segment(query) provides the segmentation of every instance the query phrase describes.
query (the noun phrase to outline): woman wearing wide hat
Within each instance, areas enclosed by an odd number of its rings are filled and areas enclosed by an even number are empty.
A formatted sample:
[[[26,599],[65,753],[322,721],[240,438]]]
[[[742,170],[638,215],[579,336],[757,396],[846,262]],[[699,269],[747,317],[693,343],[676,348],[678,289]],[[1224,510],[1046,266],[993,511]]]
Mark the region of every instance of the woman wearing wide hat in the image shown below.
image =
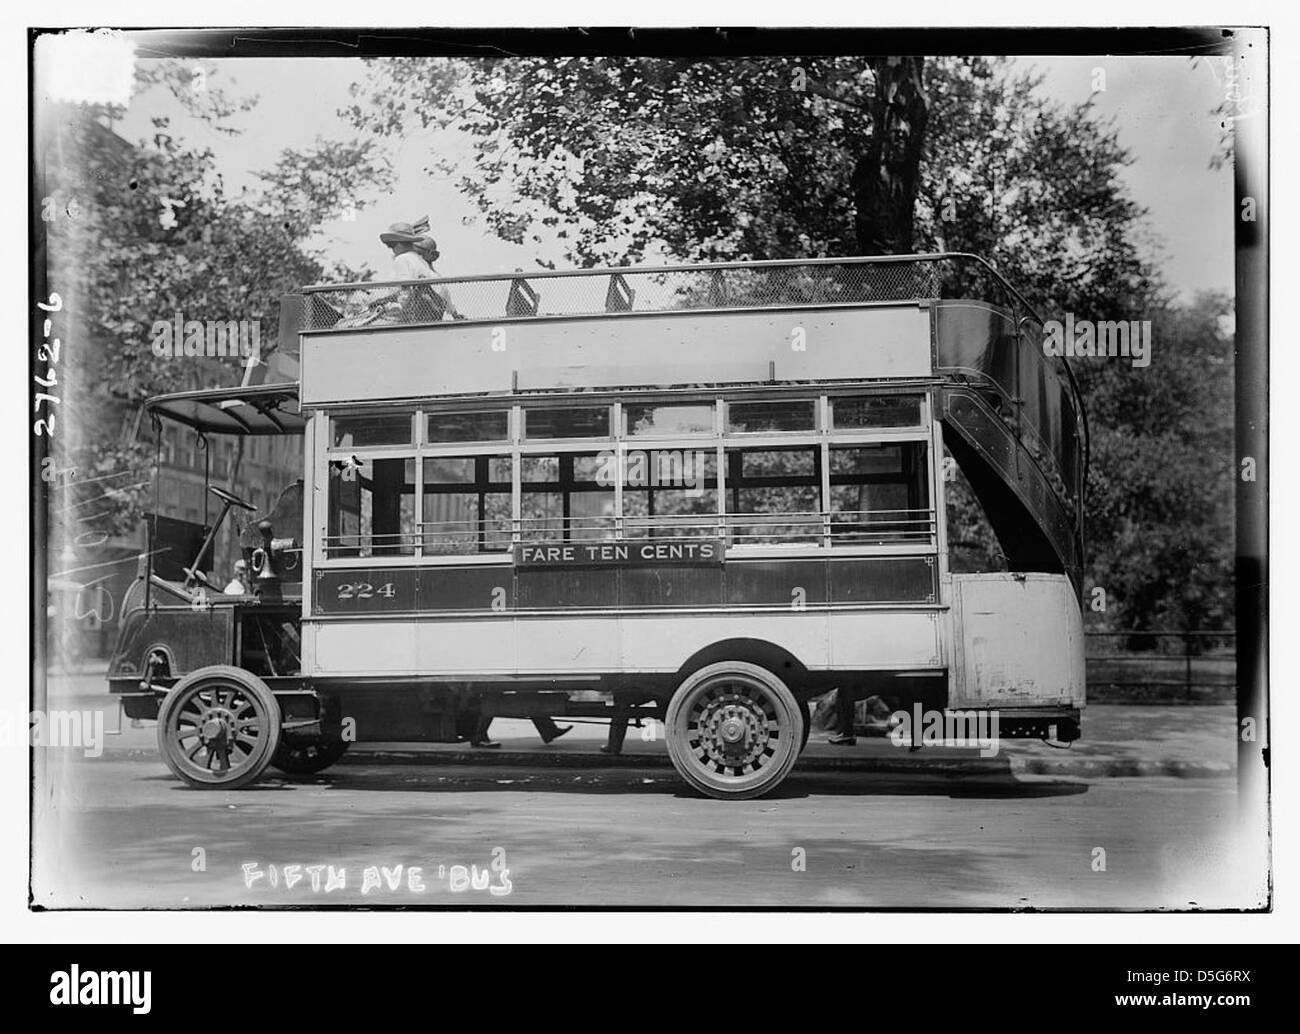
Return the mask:
[[[388,246],[393,255],[393,264],[394,278],[401,280],[426,279],[433,275],[428,265],[414,247],[422,238],[422,234],[417,232],[413,224],[399,222],[389,226],[388,230],[380,234],[380,241]]]
[[[405,281],[431,279],[438,276],[430,261],[438,256],[436,241],[427,233],[429,226],[427,216],[414,223],[395,223],[380,235],[380,241],[389,247],[394,257],[394,279]],[[454,318],[462,318],[452,302],[448,291],[441,285],[429,285],[406,289],[400,318],[401,322],[414,323],[439,321],[449,314]]]

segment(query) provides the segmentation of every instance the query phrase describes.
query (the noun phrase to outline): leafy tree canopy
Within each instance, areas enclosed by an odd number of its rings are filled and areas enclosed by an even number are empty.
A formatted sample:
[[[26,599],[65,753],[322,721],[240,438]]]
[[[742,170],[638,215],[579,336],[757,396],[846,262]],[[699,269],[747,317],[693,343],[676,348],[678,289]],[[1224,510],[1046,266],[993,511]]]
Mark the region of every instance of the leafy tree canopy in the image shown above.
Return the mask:
[[[243,371],[230,360],[164,361],[153,355],[151,327],[181,311],[185,320],[259,321],[263,354],[277,343],[279,297],[307,282],[355,275],[348,267],[327,263],[310,241],[323,222],[336,216],[342,203],[389,179],[389,165],[373,142],[322,142],[304,152],[284,152],[260,178],[261,189],[231,196],[212,149],[187,145],[165,116],[153,118],[150,138],[129,142],[109,128],[124,112],[108,106],[76,105],[50,110],[40,142],[45,194],[54,199],[47,237],[49,278],[79,322],[67,345],[75,360],[66,367],[60,466],[76,466],[82,478],[148,466],[147,448],[136,434],[141,402],[153,394],[237,382]],[[187,113],[231,134],[230,117],[253,108],[256,98],[232,100],[206,79],[206,65],[167,59],[136,66],[139,90],[169,90]],[[139,486],[118,490],[110,483],[101,510],[107,530],[120,530],[137,520],[145,496]]]

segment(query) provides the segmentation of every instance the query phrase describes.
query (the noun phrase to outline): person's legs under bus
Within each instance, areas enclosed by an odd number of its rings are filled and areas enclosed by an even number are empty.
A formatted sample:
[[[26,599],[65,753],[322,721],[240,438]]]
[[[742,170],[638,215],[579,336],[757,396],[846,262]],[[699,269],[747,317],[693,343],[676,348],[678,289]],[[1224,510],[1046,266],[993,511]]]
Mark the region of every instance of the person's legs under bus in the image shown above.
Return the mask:
[[[539,736],[544,744],[548,744],[571,730],[572,726],[558,726],[550,716],[532,717],[532,721]]]
[[[495,699],[492,693],[484,692],[479,696],[478,705],[479,709],[471,746],[482,749],[496,749],[500,747],[500,742],[491,741],[489,737],[489,729],[495,714]]]
[[[829,744],[848,746],[856,744],[855,729],[855,706],[857,695],[853,686],[842,685],[836,688],[836,733],[829,740]]]

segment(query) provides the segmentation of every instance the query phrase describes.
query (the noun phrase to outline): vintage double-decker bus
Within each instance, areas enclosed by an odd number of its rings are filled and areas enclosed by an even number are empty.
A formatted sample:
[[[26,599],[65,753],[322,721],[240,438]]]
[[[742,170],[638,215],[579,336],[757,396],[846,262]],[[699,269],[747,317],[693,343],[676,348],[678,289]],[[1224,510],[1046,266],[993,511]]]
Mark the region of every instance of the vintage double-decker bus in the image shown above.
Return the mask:
[[[248,593],[223,596],[196,560],[173,579],[142,571],[109,673],[130,717],[157,718],[159,748],[171,771],[193,786],[241,787],[273,765],[288,772],[317,771],[339,758],[353,732],[358,741],[454,741],[474,715],[661,720],[672,761],[684,780],[715,798],[751,798],[777,787],[795,764],[809,732],[808,700],[834,687],[881,696],[898,707],[997,715],[1000,736],[1077,739],[1085,696],[1080,588],[1088,436],[1082,402],[1066,362],[1044,354],[1041,323],[1026,300],[979,257],[948,254],[614,269],[310,287],[285,301],[280,332],[300,347],[300,382],[159,396],[148,410],[204,434],[301,434],[303,473],[271,510],[246,518],[240,542],[253,573]],[[1000,570],[953,571],[945,499],[954,463],[969,485],[1005,557]],[[252,510],[236,496],[215,488],[226,512]]]

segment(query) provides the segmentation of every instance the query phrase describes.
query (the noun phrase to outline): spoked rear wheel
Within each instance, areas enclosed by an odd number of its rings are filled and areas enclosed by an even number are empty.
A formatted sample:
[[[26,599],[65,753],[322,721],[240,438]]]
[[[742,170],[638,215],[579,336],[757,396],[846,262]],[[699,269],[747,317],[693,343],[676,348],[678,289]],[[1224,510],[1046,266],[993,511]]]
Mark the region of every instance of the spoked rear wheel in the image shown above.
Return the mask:
[[[693,673],[679,687],[669,704],[665,718],[668,750],[679,775],[704,793],[719,799],[748,799],[767,793],[785,779],[799,755],[804,726],[800,705],[785,684],[769,670],[747,662],[718,662]]]
[[[272,692],[259,678],[242,669],[230,666],[210,666],[187,675],[170,689],[159,710],[157,730],[159,748],[166,765],[182,780],[194,787],[232,789],[247,785],[262,774],[276,752],[280,737],[280,708]]]

